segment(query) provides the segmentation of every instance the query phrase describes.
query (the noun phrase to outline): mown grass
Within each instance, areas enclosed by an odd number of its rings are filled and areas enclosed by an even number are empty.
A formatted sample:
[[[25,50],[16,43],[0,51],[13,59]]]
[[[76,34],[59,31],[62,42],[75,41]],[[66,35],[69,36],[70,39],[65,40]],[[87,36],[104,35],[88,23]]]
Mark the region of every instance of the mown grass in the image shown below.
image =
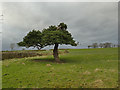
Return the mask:
[[[43,60],[53,60],[53,56],[52,55],[42,56],[30,57],[29,58],[13,59],[5,60],[1,63],[3,64],[2,71],[3,69],[2,78],[2,87],[5,88],[114,88],[118,87],[118,49],[116,48],[108,48],[104,49],[70,49],[68,53],[60,55],[61,60],[65,63],[63,63],[43,62]]]

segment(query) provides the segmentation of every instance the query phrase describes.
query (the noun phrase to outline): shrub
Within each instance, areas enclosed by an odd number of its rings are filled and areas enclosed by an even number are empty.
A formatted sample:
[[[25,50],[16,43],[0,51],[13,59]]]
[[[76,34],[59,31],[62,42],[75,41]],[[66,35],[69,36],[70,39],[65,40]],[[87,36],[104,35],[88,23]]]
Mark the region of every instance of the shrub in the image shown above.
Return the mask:
[[[37,56],[41,56],[42,54],[31,52],[3,52],[2,55],[2,60],[7,59],[18,58],[31,57]]]

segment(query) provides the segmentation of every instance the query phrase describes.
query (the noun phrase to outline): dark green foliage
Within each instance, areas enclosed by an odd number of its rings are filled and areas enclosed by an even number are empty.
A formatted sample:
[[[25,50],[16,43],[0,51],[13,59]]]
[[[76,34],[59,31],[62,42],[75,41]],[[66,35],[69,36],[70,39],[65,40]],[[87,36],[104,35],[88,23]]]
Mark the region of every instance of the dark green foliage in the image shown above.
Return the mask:
[[[18,46],[28,46],[25,44],[26,43],[22,41],[16,44],[20,45]]]
[[[63,23],[60,23],[58,26],[58,28],[62,30],[66,30],[67,29],[67,25]]]
[[[61,23],[56,27],[57,26],[52,26],[52,25],[47,28],[48,29],[43,29],[43,30],[41,33],[39,30],[37,31],[34,30],[29,32],[23,39],[23,41],[18,43],[19,46],[32,47],[30,46],[37,47],[39,49],[40,49],[48,45],[60,44],[64,44],[68,45],[69,44],[73,46],[77,46],[77,45],[73,39],[72,35],[65,29],[67,29],[67,25],[63,23]]]
[[[55,27],[51,26],[47,29],[44,29],[42,33],[43,35],[42,39],[44,44],[47,45],[54,45],[55,43],[60,44],[69,44],[73,46],[76,46],[77,45],[73,39],[71,33],[70,34],[67,30],[57,29],[56,30],[54,29],[58,27],[53,26]]]
[[[23,39],[23,41],[18,43],[19,46],[23,46],[28,47],[28,48],[32,46],[38,48],[39,49],[43,48],[44,44],[43,46],[42,42],[41,38],[42,40],[42,35],[40,31],[39,30],[37,31],[33,30],[29,32]]]

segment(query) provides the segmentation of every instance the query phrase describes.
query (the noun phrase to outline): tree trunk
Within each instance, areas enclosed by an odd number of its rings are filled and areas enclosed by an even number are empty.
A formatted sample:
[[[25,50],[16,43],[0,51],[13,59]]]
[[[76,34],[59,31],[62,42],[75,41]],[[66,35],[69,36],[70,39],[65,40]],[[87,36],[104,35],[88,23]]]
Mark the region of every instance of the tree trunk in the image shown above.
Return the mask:
[[[60,60],[58,54],[58,44],[55,44],[53,52],[53,54],[55,61],[60,62]]]
[[[40,46],[36,46],[38,50],[41,50],[41,47]]]

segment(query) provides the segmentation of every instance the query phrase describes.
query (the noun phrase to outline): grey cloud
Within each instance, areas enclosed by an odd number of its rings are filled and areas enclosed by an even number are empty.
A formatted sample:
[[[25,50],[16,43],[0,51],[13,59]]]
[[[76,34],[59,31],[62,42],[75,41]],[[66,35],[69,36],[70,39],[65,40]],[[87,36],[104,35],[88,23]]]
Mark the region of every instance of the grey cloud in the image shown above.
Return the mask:
[[[48,3],[44,3],[40,2],[42,3],[3,3],[4,15],[4,19],[5,19],[3,27],[3,50],[8,49],[9,49],[9,44],[13,42],[17,42],[16,43],[22,40],[22,39],[29,31],[33,29],[37,29],[42,30],[43,28],[47,28],[50,25],[56,25],[60,23],[61,22],[65,22],[68,26],[68,31],[71,32],[75,40],[80,42],[83,46],[85,46],[92,43],[93,42],[103,42],[108,41],[113,42],[117,42],[118,33],[117,24],[118,16],[117,12],[118,6],[117,8],[117,3],[71,3],[54,3],[50,2]]]

